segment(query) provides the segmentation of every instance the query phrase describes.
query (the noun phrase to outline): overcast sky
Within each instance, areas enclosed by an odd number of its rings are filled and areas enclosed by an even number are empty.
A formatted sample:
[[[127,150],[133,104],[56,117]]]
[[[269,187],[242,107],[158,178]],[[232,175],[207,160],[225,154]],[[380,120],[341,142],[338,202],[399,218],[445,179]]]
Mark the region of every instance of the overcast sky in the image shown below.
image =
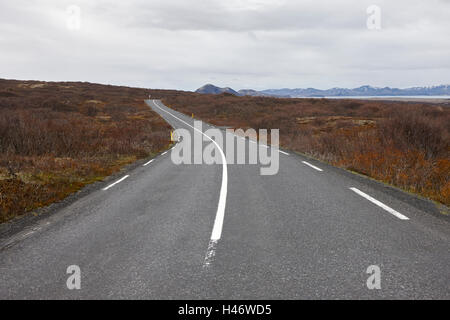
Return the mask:
[[[116,1],[95,0],[71,1],[57,0],[51,1],[1,0],[0,8],[0,78],[45,80],[49,81],[74,80],[154,88],[194,90],[207,82],[236,89],[251,88],[256,89],[314,87],[323,89],[334,87],[356,87],[362,85],[403,87],[450,84],[450,0],[298,0],[138,0]],[[374,3],[381,8],[381,30],[367,29],[367,8]],[[66,10],[71,5],[77,5],[81,11],[80,26],[78,30],[74,11]]]

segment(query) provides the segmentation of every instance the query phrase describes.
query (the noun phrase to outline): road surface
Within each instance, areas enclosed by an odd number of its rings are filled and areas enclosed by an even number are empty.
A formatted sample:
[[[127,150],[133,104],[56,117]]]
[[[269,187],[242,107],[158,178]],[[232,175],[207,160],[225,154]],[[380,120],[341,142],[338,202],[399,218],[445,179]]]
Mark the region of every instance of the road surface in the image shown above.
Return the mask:
[[[450,299],[450,225],[448,220],[426,212],[414,203],[413,197],[395,195],[375,182],[288,152],[280,153],[280,169],[276,176],[260,176],[260,165],[205,164],[193,165],[174,165],[169,151],[110,182],[16,235],[2,241],[0,252],[0,299],[108,299],[112,298],[143,299],[377,299],[392,298],[411,299]],[[159,101],[149,99],[148,104],[175,128],[183,128],[193,132],[193,119],[168,108]],[[70,265],[78,265],[81,271],[81,290],[69,290],[65,284],[69,276],[66,272]],[[368,289],[366,281],[372,275],[365,272],[372,264],[380,268],[380,289]]]

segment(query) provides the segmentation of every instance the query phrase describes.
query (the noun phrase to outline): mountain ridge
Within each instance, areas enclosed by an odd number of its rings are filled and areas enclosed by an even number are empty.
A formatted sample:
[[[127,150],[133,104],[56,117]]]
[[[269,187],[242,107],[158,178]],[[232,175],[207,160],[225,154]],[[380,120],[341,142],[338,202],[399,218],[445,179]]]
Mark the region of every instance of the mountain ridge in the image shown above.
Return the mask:
[[[423,87],[412,87],[403,89],[387,87],[374,87],[369,85],[365,85],[355,88],[342,88],[336,87],[324,90],[312,88],[296,88],[292,89],[288,88],[274,89],[268,89],[259,91],[251,89],[242,89],[237,91],[229,87],[221,88],[210,84],[208,84],[196,90],[195,92],[205,94],[216,94],[227,93],[239,96],[260,96],[283,97],[289,98],[312,97],[334,97],[357,96],[371,96],[375,97],[380,96],[427,96],[450,95],[450,85],[442,85]]]

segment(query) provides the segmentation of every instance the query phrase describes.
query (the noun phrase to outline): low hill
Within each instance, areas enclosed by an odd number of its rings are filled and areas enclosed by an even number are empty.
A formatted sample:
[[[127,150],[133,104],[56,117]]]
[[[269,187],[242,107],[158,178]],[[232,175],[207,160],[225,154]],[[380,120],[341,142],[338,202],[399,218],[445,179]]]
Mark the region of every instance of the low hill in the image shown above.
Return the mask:
[[[239,93],[232,89],[228,87],[222,88],[215,86],[211,84],[206,84],[195,91],[196,93],[207,94],[218,94],[227,93],[235,95],[239,95]]]

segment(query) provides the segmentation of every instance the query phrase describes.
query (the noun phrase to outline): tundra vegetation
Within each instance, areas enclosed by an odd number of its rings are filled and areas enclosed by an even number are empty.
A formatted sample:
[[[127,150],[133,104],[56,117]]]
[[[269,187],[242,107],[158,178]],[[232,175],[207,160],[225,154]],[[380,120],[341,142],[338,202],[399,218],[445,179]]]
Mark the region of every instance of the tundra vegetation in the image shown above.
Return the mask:
[[[153,99],[162,99],[166,105],[184,113],[220,126],[247,129],[280,129],[280,143],[282,147],[303,153],[338,166],[355,171],[450,206],[450,108],[445,105],[397,102],[315,99],[283,99],[267,97],[239,97],[229,94],[209,95],[169,90],[154,90],[73,82],[49,82],[0,80],[0,222],[4,222],[14,217],[61,200],[90,183],[101,180],[138,159],[149,157],[169,146],[170,126],[144,103],[150,93]]]
[[[85,83],[56,83],[29,81],[0,80],[0,223],[17,216],[60,200],[90,183],[98,181],[140,158],[146,158],[168,147],[170,136],[170,126],[144,103],[150,92],[158,93],[159,91]]]
[[[181,112],[220,126],[229,126],[235,128],[271,129],[277,127],[280,131],[280,145],[285,148],[299,152],[340,167],[348,169],[426,197],[446,205],[450,206],[450,106],[424,103],[390,102],[386,101],[325,99],[295,99],[263,97],[238,97],[230,94],[208,95],[181,93],[162,98],[165,104]]]

